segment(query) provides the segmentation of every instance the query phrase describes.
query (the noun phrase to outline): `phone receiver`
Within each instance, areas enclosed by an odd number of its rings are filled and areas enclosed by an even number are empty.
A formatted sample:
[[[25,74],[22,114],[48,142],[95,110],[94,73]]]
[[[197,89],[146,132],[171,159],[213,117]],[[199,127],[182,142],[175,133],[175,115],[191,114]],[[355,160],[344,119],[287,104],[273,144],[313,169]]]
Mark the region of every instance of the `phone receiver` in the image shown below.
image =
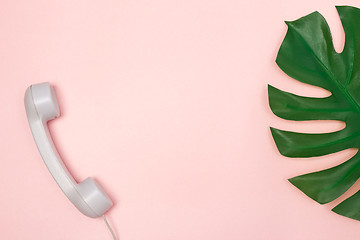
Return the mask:
[[[60,116],[60,112],[55,93],[49,83],[41,83],[39,84],[32,85],[26,90],[25,97],[25,107],[28,120],[33,137],[40,153],[48,169],[61,189],[73,204],[85,215],[94,218],[101,217],[113,204],[111,200],[100,185],[93,178],[86,178],[83,182],[77,183],[69,172],[61,159],[58,152],[55,147],[46,122]]]

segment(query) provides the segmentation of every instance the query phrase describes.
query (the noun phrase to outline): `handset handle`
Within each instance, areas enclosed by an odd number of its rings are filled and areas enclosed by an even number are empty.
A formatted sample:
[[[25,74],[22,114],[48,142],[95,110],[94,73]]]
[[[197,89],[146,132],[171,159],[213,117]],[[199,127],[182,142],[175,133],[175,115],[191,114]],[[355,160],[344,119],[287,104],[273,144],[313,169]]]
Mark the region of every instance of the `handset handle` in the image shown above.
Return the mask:
[[[25,105],[27,117],[33,137],[40,153],[48,169],[61,189],[69,199],[81,212],[87,216],[94,218],[102,216],[113,204],[111,200],[100,185],[93,178],[86,178],[83,182],[77,183],[67,169],[62,160],[52,140],[47,124],[48,121],[57,117],[60,116],[60,112],[56,97],[54,90],[49,83],[41,83],[39,84],[32,85],[26,90],[25,97]]]

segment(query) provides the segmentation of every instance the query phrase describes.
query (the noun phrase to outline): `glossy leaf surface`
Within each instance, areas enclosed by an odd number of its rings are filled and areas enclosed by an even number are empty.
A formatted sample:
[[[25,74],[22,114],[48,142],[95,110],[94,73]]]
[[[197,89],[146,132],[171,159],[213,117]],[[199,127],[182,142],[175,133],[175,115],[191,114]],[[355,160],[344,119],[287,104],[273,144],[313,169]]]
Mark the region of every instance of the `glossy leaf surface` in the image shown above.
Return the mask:
[[[304,97],[285,92],[271,86],[268,89],[270,107],[277,116],[285,119],[298,121],[315,120],[338,120],[346,123],[346,127],[337,132],[313,134],[292,132],[271,128],[272,134],[278,149],[282,155],[289,157],[299,157],[306,158],[325,155],[347,149],[360,147],[360,9],[347,6],[342,6],[337,8],[345,33],[345,45],[342,53],[337,53],[334,48],[329,28],[323,16],[318,11],[292,22],[286,22],[288,30],[277,56],[276,63],[289,76],[301,82],[323,88],[331,92],[331,96],[323,98]],[[360,178],[360,155],[358,151],[352,158],[337,166],[322,171],[310,173],[289,179],[290,182],[311,198],[322,204],[328,203],[339,197],[353,185]],[[332,210],[337,213],[360,221],[360,191],[341,203]]]

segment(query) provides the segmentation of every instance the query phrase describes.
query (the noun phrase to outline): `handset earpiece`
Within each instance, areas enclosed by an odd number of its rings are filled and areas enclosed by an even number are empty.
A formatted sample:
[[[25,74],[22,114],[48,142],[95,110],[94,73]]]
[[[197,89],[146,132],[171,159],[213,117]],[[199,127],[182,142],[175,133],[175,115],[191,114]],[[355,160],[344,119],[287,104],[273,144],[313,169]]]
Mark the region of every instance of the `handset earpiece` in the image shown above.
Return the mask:
[[[100,185],[93,178],[86,178],[83,182],[77,183],[67,169],[55,147],[47,126],[48,121],[60,116],[59,108],[54,90],[49,83],[41,83],[39,84],[32,85],[26,90],[25,97],[25,106],[28,120],[33,137],[40,153],[48,169],[59,186],[72,203],[85,215],[94,218],[101,217],[113,204],[111,200]]]

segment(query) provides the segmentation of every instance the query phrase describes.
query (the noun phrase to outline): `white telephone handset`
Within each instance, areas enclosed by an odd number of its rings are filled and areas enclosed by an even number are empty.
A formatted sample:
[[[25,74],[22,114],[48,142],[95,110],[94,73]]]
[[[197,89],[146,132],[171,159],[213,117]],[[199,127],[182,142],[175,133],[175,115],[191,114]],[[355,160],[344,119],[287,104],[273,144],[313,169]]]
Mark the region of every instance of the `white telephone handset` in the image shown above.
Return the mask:
[[[59,108],[54,90],[49,83],[41,83],[39,84],[32,85],[26,90],[25,97],[25,106],[28,120],[31,130],[33,136],[39,151],[48,169],[59,186],[72,203],[85,215],[94,218],[101,217],[113,204],[111,200],[100,185],[93,178],[88,178],[78,184],[71,175],[62,161],[55,147],[46,123],[60,115]]]

